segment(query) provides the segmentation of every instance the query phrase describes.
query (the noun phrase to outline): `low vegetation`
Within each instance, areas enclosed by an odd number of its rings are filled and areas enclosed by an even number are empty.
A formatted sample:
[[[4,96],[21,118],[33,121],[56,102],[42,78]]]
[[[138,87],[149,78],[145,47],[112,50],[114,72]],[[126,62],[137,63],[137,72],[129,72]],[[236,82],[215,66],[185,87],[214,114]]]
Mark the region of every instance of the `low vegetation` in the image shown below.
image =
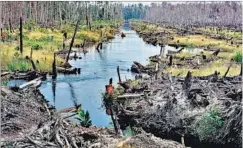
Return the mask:
[[[223,120],[221,116],[220,109],[218,107],[214,107],[203,115],[198,121],[198,125],[196,129],[197,132],[199,136],[200,140],[207,141],[213,140],[212,139],[212,137],[216,137],[219,130],[222,126],[223,124]]]
[[[13,71],[18,70],[26,70],[31,69],[30,64],[27,60],[23,60],[26,56],[30,57],[31,49],[33,49],[32,58],[35,64],[36,64],[37,70],[50,72],[52,67],[53,57],[54,52],[62,49],[63,39],[63,32],[67,32],[67,40],[65,43],[67,49],[70,44],[71,39],[74,29],[74,27],[70,24],[63,25],[61,28],[55,27],[57,28],[47,28],[39,27],[34,23],[30,20],[24,25],[23,34],[23,55],[19,54],[16,58],[15,54],[19,53],[19,34],[17,29],[12,33],[7,33],[8,35],[7,39],[3,42],[0,42],[1,50],[1,64],[2,62],[1,68],[7,70]],[[87,44],[87,42],[95,43],[101,41],[101,30],[105,31],[104,32],[104,38],[111,39],[114,35],[117,30],[114,24],[113,26],[108,23],[111,21],[97,21],[93,23],[94,29],[90,30],[84,25],[80,25],[77,35],[75,39],[74,46],[82,44],[85,39]],[[62,65],[60,64],[65,60],[57,56],[57,65]],[[120,20],[115,20],[112,24],[116,23],[118,25],[120,22]],[[6,33],[8,31],[2,30]]]
[[[203,76],[212,74],[216,71],[220,72],[220,76],[224,75],[228,68],[231,60],[235,61],[229,70],[227,76],[234,76],[240,74],[240,67],[239,63],[241,63],[242,59],[242,43],[239,37],[243,35],[241,34],[243,33],[230,30],[222,29],[220,31],[215,27],[198,28],[194,27],[194,31],[199,31],[202,33],[195,35],[188,33],[181,33],[181,28],[166,28],[162,26],[140,22],[135,20],[132,24],[133,28],[141,34],[158,33],[162,32],[166,34],[164,38],[161,38],[155,35],[151,36],[157,40],[158,40],[158,43],[166,40],[167,44],[171,44],[180,46],[184,46],[185,49],[181,52],[173,55],[179,58],[191,58],[202,53],[199,52],[203,51],[203,54],[208,58],[214,59],[210,62],[202,65],[197,68],[194,68],[186,63],[183,67],[172,66],[164,70],[171,73],[176,76],[186,76],[189,69],[194,76]],[[173,63],[182,64],[186,61],[173,58]],[[213,52],[218,49],[221,50],[217,56],[212,56]],[[168,62],[168,59],[163,58],[162,61],[164,62]],[[231,38],[231,40],[227,40],[227,38]]]
[[[91,126],[92,125],[92,121],[90,119],[89,113],[87,110],[86,113],[83,109],[79,109],[77,112],[78,117],[75,118],[80,121],[80,123],[83,127],[87,127],[87,128]]]

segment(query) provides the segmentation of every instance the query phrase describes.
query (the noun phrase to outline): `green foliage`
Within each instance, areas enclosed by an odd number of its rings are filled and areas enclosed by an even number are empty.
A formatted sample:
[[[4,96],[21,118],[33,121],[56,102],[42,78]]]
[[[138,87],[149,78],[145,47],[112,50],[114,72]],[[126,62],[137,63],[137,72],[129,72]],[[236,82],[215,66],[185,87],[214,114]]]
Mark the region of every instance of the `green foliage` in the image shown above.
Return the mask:
[[[42,47],[38,44],[34,43],[35,44],[31,45],[31,47],[33,50],[37,50],[41,48]]]
[[[242,63],[242,52],[238,52],[231,58],[237,63]]]
[[[222,127],[223,123],[223,121],[221,116],[220,109],[216,107],[213,108],[205,113],[198,121],[198,125],[196,130],[199,136],[200,140],[209,141],[214,137],[217,135],[218,130]]]
[[[80,108],[77,112],[78,117],[75,119],[78,119],[79,120],[81,125],[88,128],[89,127],[93,124],[92,123],[90,119],[89,113],[87,110],[85,113],[85,111],[81,109]]]
[[[8,70],[13,71],[19,70],[22,71],[30,70],[31,68],[31,64],[25,59],[17,57],[16,57],[9,63],[8,64]]]

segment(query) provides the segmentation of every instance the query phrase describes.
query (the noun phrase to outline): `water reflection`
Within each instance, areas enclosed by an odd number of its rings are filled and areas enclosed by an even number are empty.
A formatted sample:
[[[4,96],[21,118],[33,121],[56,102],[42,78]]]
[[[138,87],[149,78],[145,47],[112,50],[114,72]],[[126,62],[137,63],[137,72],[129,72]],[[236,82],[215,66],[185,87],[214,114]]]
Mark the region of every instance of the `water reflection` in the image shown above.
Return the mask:
[[[129,25],[125,24],[121,31],[127,35],[123,40],[120,35],[116,35],[114,39],[109,42],[111,43],[104,43],[103,48],[98,53],[95,47],[91,47],[87,50],[90,51],[84,55],[77,53],[82,55],[82,59],[72,60],[70,62],[74,67],[81,68],[81,75],[58,75],[55,83],[49,78],[44,82],[40,88],[41,91],[44,95],[57,109],[61,109],[71,107],[80,103],[83,109],[89,111],[92,123],[98,126],[108,126],[111,121],[110,116],[107,115],[104,108],[101,107],[103,103],[101,94],[105,91],[105,87],[108,83],[110,78],[113,78],[113,84],[116,85],[118,80],[116,69],[118,65],[120,68],[120,74],[122,80],[134,78],[134,74],[126,70],[131,68],[133,61],[137,61],[143,64],[147,64],[148,57],[160,53],[160,47],[156,47],[151,45],[146,44],[136,33],[135,31],[130,30]]]
[[[55,107],[56,97],[56,79],[52,79],[52,87],[53,99],[54,105]]]
[[[77,101],[78,103],[77,98],[75,94],[74,89],[71,83],[68,83],[68,84],[70,88],[71,99],[73,103],[73,106],[77,106],[78,105]]]

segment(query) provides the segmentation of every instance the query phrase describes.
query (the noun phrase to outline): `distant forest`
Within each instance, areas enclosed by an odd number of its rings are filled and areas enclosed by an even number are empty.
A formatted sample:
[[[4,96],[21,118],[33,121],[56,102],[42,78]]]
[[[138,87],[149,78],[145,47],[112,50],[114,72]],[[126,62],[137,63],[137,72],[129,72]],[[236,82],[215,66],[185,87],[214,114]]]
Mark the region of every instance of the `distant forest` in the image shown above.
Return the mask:
[[[102,20],[121,19],[123,15],[122,12],[122,4],[113,2],[82,2],[48,1],[34,1],[14,2],[8,1],[10,2],[0,2],[0,17],[1,15],[0,27],[7,27],[12,26],[10,27],[18,26],[19,22],[19,18],[22,17],[23,21],[25,22],[29,20],[32,20],[39,25],[46,26],[50,26],[59,25],[63,23],[63,22],[76,21],[77,19],[86,20],[87,23],[91,21],[98,20]]]
[[[199,26],[212,26],[231,27],[240,29],[242,22],[242,4],[239,2],[192,2],[172,3],[168,2],[152,3],[150,5],[136,4],[124,6],[121,2],[77,2],[39,1],[27,1],[23,2],[0,2],[0,28],[13,27],[18,26],[20,16],[22,16],[23,21],[32,20],[39,25],[46,26],[50,26],[59,25],[67,21],[74,21],[78,19],[86,20],[86,23],[96,20],[102,20],[123,19],[127,20],[132,19],[140,19],[145,21],[162,25],[166,25],[173,26],[173,25],[186,26],[194,25]]]

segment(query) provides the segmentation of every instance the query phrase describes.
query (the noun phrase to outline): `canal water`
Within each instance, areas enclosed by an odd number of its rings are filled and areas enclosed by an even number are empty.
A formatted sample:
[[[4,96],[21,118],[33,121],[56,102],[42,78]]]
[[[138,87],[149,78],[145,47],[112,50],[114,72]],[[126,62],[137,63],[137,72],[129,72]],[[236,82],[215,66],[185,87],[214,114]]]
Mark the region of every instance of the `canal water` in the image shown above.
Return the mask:
[[[113,84],[116,85],[118,81],[117,70],[117,66],[121,67],[120,68],[120,73],[122,80],[133,79],[135,75],[129,71],[128,71],[133,63],[133,61],[137,61],[143,64],[148,64],[148,59],[149,57],[160,53],[160,47],[151,45],[144,42],[135,31],[131,30],[129,24],[125,24],[120,30],[126,34],[126,38],[121,38],[120,34],[115,36],[116,37],[109,42],[103,44],[103,49],[98,52],[94,47],[90,47],[85,55],[82,53],[77,52],[78,56],[82,56],[82,59],[70,60],[71,65],[77,68],[81,68],[81,74],[77,75],[58,75],[56,80],[54,82],[49,76],[46,81],[43,81],[40,90],[47,100],[58,109],[62,109],[72,107],[77,104],[82,104],[82,109],[89,111],[92,122],[93,125],[100,126],[106,126],[106,127],[111,125],[111,120],[110,116],[106,115],[105,109],[102,105],[102,94],[105,90],[105,85],[109,84],[109,79],[113,77]],[[19,85],[26,81],[18,81],[14,80],[9,82],[8,86]],[[164,50],[175,50],[168,46],[166,46]]]
[[[116,35],[115,38],[108,43],[103,44],[103,49],[98,52],[95,47],[91,47],[85,55],[82,53],[78,53],[83,59],[72,60],[70,61],[71,65],[77,68],[81,68],[81,75],[59,75],[54,83],[51,78],[49,78],[43,82],[40,88],[41,93],[45,96],[48,101],[58,109],[72,107],[76,104],[82,104],[82,109],[89,111],[91,119],[93,124],[97,126],[109,126],[111,122],[110,116],[106,115],[105,108],[106,107],[102,107],[102,94],[105,90],[105,85],[109,84],[109,79],[113,77],[113,84],[116,84],[118,81],[117,70],[117,66],[121,67],[120,68],[120,72],[122,80],[134,78],[134,74],[126,70],[131,68],[133,61],[137,61],[147,65],[148,61],[148,57],[160,53],[160,48],[152,45],[146,44],[138,35],[135,31],[131,30],[128,25],[124,25],[120,30],[125,33],[126,37],[122,39],[120,35]]]

